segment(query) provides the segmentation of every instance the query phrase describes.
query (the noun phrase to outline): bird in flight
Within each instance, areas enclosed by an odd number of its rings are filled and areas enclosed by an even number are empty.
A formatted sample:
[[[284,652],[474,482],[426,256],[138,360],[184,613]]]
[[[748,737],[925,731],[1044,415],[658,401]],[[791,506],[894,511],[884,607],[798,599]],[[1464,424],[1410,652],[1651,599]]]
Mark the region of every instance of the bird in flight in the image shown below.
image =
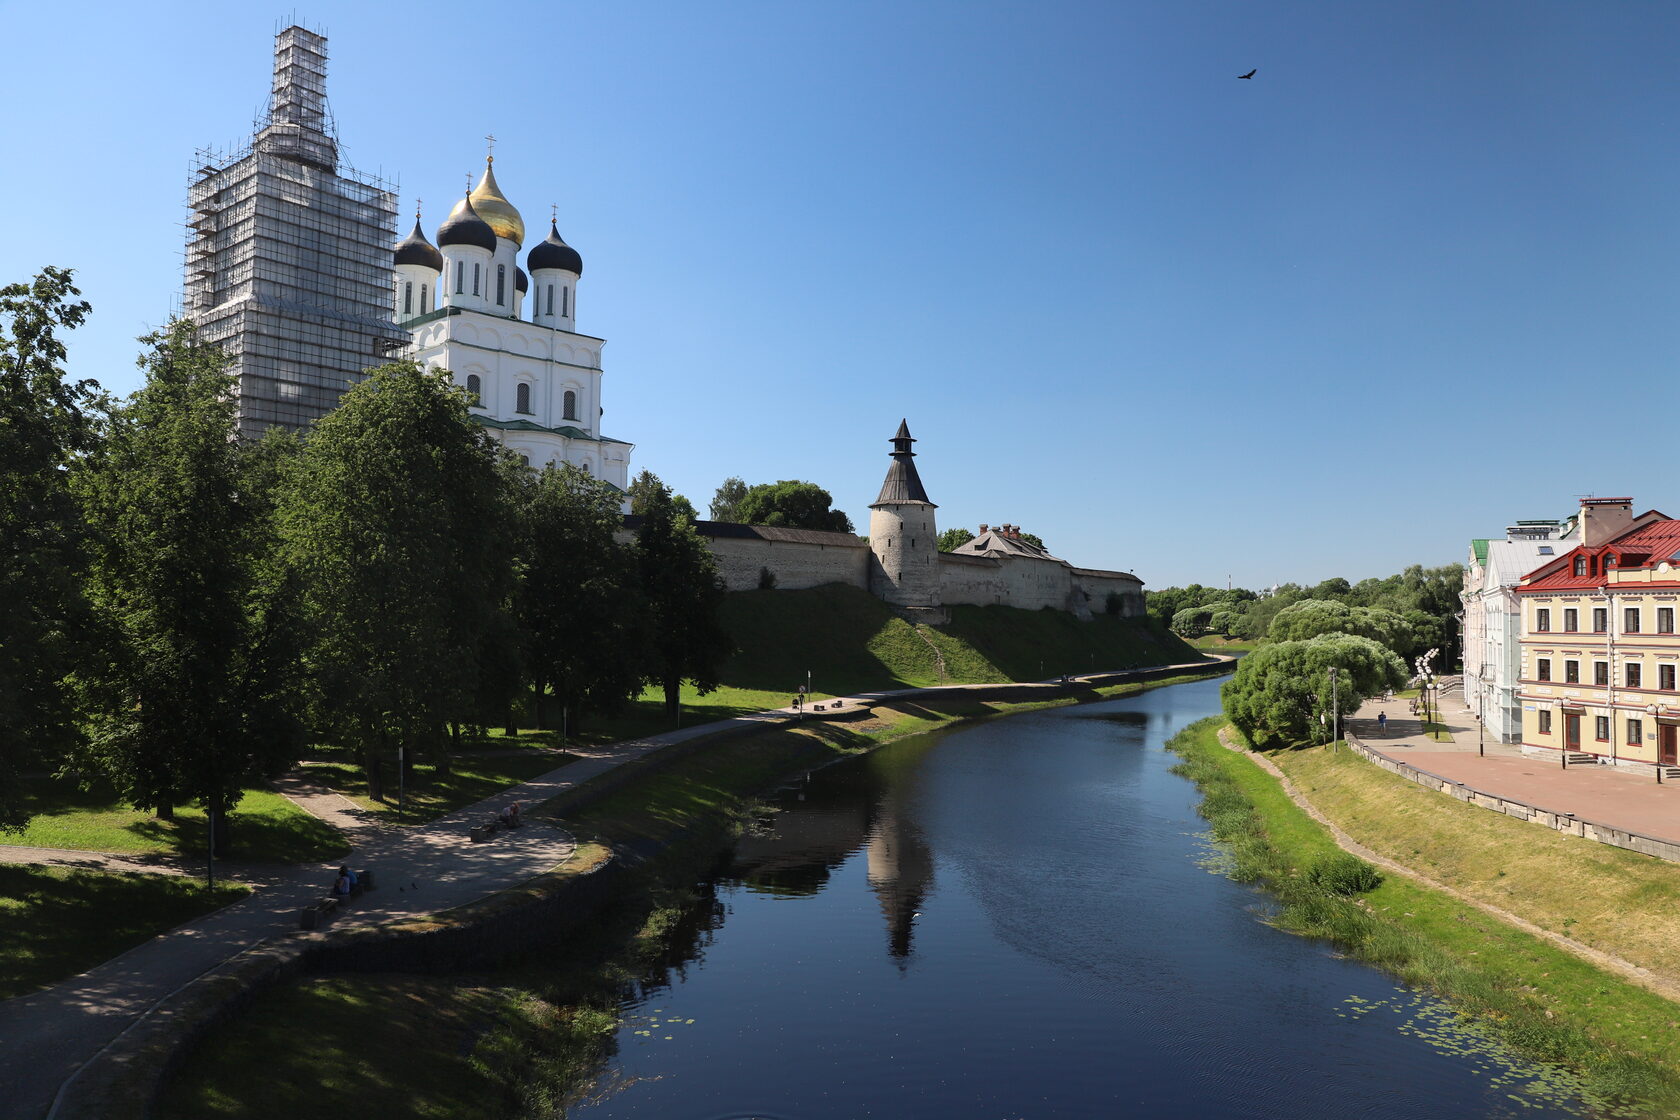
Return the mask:
[[[1246,79],[1252,79],[1257,72],[1257,68],[1250,70],[1248,73],[1238,76],[1239,80]]]

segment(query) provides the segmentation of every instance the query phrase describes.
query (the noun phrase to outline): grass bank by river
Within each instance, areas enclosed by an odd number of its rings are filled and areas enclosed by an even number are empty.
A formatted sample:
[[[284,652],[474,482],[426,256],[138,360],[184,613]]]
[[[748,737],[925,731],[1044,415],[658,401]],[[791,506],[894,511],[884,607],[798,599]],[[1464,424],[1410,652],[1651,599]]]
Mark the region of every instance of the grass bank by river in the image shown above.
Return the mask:
[[[1449,895],[1393,874],[1363,895],[1340,895],[1312,885],[1310,872],[1340,851],[1327,831],[1304,812],[1254,759],[1219,744],[1217,717],[1189,727],[1168,745],[1184,759],[1178,769],[1203,791],[1202,814],[1231,855],[1233,878],[1263,885],[1278,898],[1277,926],[1334,942],[1346,952],[1442,996],[1457,1010],[1468,1029],[1493,1035],[1522,1053],[1576,1071],[1554,1088],[1579,1091],[1602,1116],[1668,1116],[1680,1113],[1680,1060],[1673,1051],[1680,1006]],[[1272,758],[1332,821],[1401,863],[1433,875],[1449,862],[1482,871],[1460,876],[1466,886],[1509,879],[1512,868],[1553,879],[1553,921],[1566,930],[1563,898],[1571,882],[1583,887],[1587,872],[1556,860],[1572,855],[1527,847],[1566,839],[1529,826],[1521,837],[1503,830],[1517,823],[1440,797],[1428,805],[1408,801],[1405,781],[1348,755],[1319,750],[1273,754]],[[1618,868],[1624,898],[1667,896],[1666,878],[1677,869],[1648,860]],[[1633,854],[1582,843],[1582,854],[1611,860]],[[1632,936],[1641,927],[1615,914]],[[1496,904],[1515,909],[1512,897],[1500,897]]]
[[[642,864],[632,886],[557,951],[487,974],[467,976],[330,976],[261,995],[187,1062],[157,1112],[172,1117],[332,1117],[460,1115],[459,1102],[475,1102],[471,1112],[550,1115],[587,1093],[611,1091],[596,1079],[611,1057],[622,998],[664,984],[668,968],[690,959],[695,939],[705,934],[707,874],[740,825],[756,816],[760,796],[794,775],[908,736],[966,720],[1020,712],[1067,701],[1007,704],[958,694],[904,698],[849,722],[814,722],[718,742],[646,771],[612,793],[563,814],[568,827],[630,853]],[[1120,696],[1224,671],[1211,666],[1176,678],[1102,688],[1101,698]],[[533,811],[565,811],[565,803]],[[329,1075],[330,1091],[318,1088]]]

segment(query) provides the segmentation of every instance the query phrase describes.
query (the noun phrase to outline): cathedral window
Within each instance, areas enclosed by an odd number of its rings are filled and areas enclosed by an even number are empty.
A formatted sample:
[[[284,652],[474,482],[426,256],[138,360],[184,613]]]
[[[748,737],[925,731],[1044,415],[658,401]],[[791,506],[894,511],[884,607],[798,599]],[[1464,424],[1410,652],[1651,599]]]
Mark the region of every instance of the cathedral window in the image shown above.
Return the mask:
[[[578,419],[576,407],[576,391],[568,390],[564,393],[563,400],[563,413],[565,419],[574,420]]]
[[[481,264],[475,261],[474,266],[472,286],[472,294],[476,296],[480,294],[481,268]]]
[[[531,405],[531,385],[527,382],[519,382],[516,391],[516,412],[529,414],[532,412]]]
[[[550,284],[547,287],[547,305],[546,314],[553,315],[554,311],[554,285]]]
[[[519,458],[522,466],[526,467],[530,467],[530,460],[527,455],[521,454]]]
[[[464,262],[458,260],[456,269],[455,288],[456,295],[464,293]]]
[[[404,282],[403,309],[404,316],[412,313],[413,299],[413,285],[411,281]]]
[[[498,265],[496,281],[496,301],[499,306],[505,305],[505,265]]]
[[[428,313],[431,309],[429,301],[429,286],[426,284],[421,284],[421,310],[423,314]]]
[[[476,374],[469,374],[466,379],[466,388],[472,399],[471,402],[472,406],[479,406],[481,399],[481,378]]]
[[[561,313],[562,317],[569,317],[570,313],[569,306],[569,287],[562,285],[562,308]]]

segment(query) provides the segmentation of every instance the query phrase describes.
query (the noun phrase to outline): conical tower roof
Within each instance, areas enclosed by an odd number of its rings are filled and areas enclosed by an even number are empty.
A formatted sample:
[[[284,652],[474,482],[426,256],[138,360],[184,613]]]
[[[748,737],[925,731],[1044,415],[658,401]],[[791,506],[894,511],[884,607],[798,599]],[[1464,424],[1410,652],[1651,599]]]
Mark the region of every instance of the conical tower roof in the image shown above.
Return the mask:
[[[439,229],[437,244],[442,247],[463,244],[472,245],[494,252],[497,244],[495,230],[477,213],[470,195],[458,202]]]
[[[879,495],[872,507],[900,503],[920,503],[938,508],[928,498],[913,461],[915,455],[910,446],[915,440],[909,433],[906,420],[901,420],[900,427],[891,441],[895,449],[889,454],[892,460]]]
[[[444,263],[440,251],[428,241],[423,233],[420,220],[417,215],[414,228],[410,235],[398,244],[394,251],[394,265],[420,265],[435,271],[441,271]]]

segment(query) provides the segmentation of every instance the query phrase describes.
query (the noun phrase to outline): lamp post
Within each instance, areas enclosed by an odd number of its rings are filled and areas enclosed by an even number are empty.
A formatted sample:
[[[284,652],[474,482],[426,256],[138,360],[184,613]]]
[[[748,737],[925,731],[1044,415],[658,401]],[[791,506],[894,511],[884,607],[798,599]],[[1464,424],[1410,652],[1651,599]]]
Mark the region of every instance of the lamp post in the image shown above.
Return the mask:
[[[1332,737],[1331,746],[1333,750],[1339,738],[1339,706],[1338,679],[1339,667],[1331,666],[1328,671],[1332,690]]]

